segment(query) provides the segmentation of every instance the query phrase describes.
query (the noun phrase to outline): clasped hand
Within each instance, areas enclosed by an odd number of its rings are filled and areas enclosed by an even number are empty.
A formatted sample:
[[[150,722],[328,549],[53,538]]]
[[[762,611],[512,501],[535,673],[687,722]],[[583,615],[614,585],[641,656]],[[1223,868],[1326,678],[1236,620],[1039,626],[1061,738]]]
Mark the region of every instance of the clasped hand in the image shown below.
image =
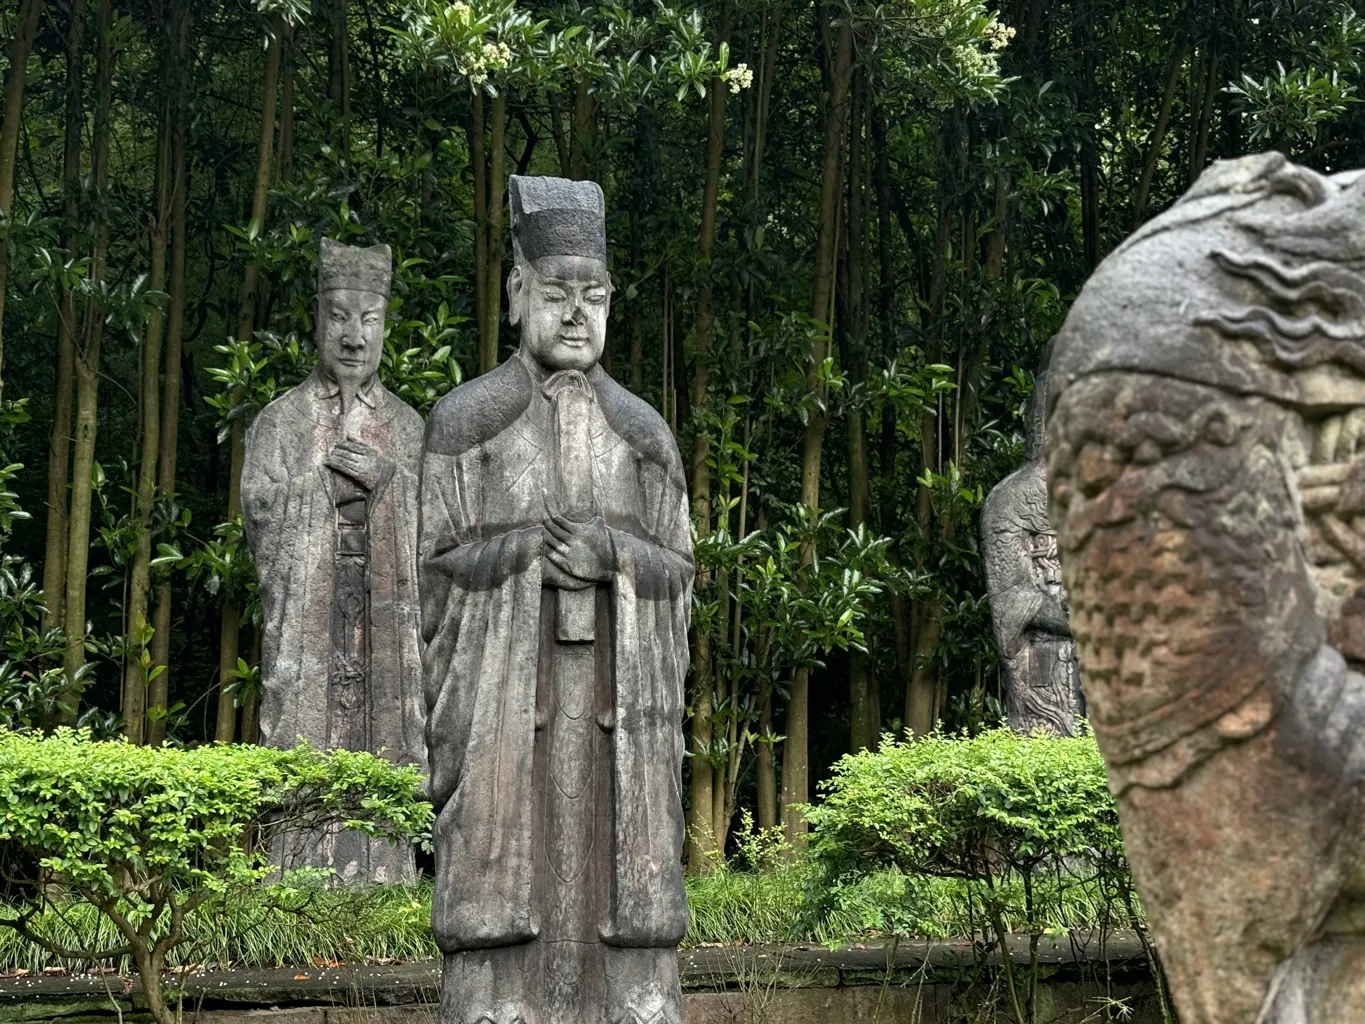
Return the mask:
[[[582,589],[610,579],[615,570],[615,556],[611,537],[601,516],[584,523],[574,522],[561,515],[555,515],[544,522],[543,550],[544,556],[543,574],[546,584],[562,589]]]
[[[393,461],[370,446],[354,440],[343,440],[334,446],[325,460],[326,465],[350,478],[367,491],[373,491],[393,468]]]

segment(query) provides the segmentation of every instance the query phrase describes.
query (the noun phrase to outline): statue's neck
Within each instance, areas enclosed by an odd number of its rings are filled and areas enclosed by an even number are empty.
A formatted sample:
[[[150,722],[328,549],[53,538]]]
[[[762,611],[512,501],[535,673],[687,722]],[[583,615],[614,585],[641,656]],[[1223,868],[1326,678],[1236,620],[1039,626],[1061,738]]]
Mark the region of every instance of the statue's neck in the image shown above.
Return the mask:
[[[530,351],[528,346],[523,342],[519,347],[517,355],[522,361],[534,385],[538,388],[544,385],[554,371],[541,364]]]
[[[544,366],[531,352],[528,346],[523,342],[518,349],[516,357],[521,359],[534,385],[538,389],[544,386],[550,379],[562,371]],[[591,380],[593,371],[598,364],[594,364],[594,366],[581,372],[585,378]]]
[[[356,405],[357,395],[368,390],[376,379],[377,374],[371,374],[363,378],[333,376],[319,366],[318,371],[320,378],[328,392],[335,390],[341,401],[343,415],[348,414]]]

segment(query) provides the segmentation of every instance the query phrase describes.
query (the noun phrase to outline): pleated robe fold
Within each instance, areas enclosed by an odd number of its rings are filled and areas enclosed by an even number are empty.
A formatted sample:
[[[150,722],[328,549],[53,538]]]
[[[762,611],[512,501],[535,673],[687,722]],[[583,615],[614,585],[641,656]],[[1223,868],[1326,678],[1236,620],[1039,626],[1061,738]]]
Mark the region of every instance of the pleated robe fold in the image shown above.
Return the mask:
[[[555,480],[548,403],[520,355],[441,400],[428,423],[422,471],[421,580],[427,732],[437,856],[432,920],[437,943],[446,953],[527,942],[539,934],[534,888],[536,706],[542,642],[542,537]],[[680,864],[684,832],[681,798],[682,721],[693,566],[685,483],[675,443],[655,411],[596,368],[587,376],[595,391],[592,430],[594,499],[616,549],[616,572],[607,590],[611,634],[595,641],[611,645],[610,705],[597,713],[612,735],[613,837],[610,895],[598,925],[602,942],[625,947],[675,946],[687,928],[687,910]]]
[[[337,536],[334,472],[322,462],[347,432],[334,386],[317,372],[262,410],[248,432],[242,482],[244,523],[258,573],[263,615],[260,742],[266,746],[292,747],[300,738],[321,749],[329,746],[330,716],[336,712],[330,690],[334,654],[331,628]],[[398,763],[425,765],[416,551],[422,419],[375,380],[357,400],[364,404],[350,420],[349,434],[395,461],[394,474],[371,497],[368,507],[368,604],[369,668],[364,711],[370,750]],[[354,881],[414,881],[411,851],[374,844]],[[330,855],[312,850],[290,861],[334,868],[348,881],[348,865],[329,863]]]

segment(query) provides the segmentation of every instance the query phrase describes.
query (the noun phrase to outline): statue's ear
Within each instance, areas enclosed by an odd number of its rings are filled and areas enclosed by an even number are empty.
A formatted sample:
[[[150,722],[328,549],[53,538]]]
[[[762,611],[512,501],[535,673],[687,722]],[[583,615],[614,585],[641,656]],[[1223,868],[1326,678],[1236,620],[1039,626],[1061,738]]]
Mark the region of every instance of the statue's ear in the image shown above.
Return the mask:
[[[516,326],[521,318],[521,305],[527,283],[523,274],[522,267],[518,264],[514,264],[508,276],[506,285],[509,303],[508,315],[510,326]]]

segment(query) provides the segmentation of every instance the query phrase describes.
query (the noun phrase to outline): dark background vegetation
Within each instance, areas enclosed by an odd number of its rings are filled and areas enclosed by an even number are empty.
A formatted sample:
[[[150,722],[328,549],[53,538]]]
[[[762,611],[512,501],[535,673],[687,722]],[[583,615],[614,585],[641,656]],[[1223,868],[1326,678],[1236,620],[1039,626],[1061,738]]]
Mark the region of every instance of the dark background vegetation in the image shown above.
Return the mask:
[[[615,290],[607,370],[656,406],[674,427],[690,473],[699,558],[687,772],[694,866],[729,835],[741,810],[799,840],[806,825],[787,805],[808,800],[837,757],[907,728],[978,729],[999,719],[999,679],[976,540],[981,498],[1022,459],[1022,415],[1041,350],[1092,267],[1134,227],[1171,204],[1210,161],[1274,147],[1322,171],[1356,167],[1365,155],[1365,115],[1356,103],[1365,23],[1345,0],[899,0],[885,5],[713,0],[698,8],[360,0],[10,0],[0,17],[7,46],[0,182],[9,246],[2,333],[8,488],[28,514],[5,539],[0,709],[19,725],[75,719],[146,742],[254,738],[257,654],[253,573],[240,538],[233,473],[245,421],[311,366],[311,295],[319,238],[393,244],[397,263],[384,381],[420,409],[515,348],[499,295],[510,257],[503,206],[509,172],[557,174],[600,181],[607,195]]]

